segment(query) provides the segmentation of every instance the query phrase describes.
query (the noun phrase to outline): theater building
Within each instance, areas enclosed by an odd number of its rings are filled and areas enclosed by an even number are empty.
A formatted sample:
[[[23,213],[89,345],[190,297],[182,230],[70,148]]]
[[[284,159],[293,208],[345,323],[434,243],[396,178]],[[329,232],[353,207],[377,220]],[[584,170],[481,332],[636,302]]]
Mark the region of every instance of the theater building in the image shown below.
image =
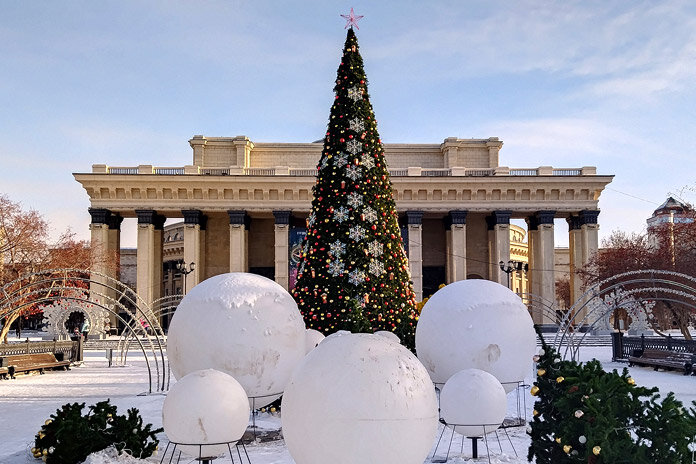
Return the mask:
[[[164,265],[170,252],[165,244],[164,223],[167,219],[183,219],[178,252],[185,263],[195,262],[195,270],[186,277],[185,291],[204,279],[221,273],[244,271],[265,275],[287,288],[293,286],[297,259],[297,245],[301,242],[310,208],[317,164],[321,154],[323,143],[255,143],[243,135],[232,138],[195,136],[189,141],[192,151],[192,163],[180,166],[129,166],[94,164],[90,172],[73,174],[90,198],[91,238],[95,250],[119,250],[122,220],[137,220],[137,293],[148,303],[164,296]],[[560,168],[551,167],[515,168],[500,165],[499,158],[503,142],[497,138],[479,139],[448,138],[437,144],[385,144],[385,151],[415,290],[419,299],[434,292],[439,284],[470,278],[488,279],[507,285],[508,277],[498,263],[511,261],[511,246],[515,257],[515,229],[511,235],[510,219],[524,219],[527,223],[527,257],[529,268],[524,278],[529,292],[551,301],[555,301],[554,240],[554,219],[565,219],[569,241],[570,270],[583,265],[598,248],[598,199],[613,175],[599,175],[594,167]],[[571,295],[580,296],[580,279],[571,278]],[[540,314],[533,314],[537,322],[546,322]]]

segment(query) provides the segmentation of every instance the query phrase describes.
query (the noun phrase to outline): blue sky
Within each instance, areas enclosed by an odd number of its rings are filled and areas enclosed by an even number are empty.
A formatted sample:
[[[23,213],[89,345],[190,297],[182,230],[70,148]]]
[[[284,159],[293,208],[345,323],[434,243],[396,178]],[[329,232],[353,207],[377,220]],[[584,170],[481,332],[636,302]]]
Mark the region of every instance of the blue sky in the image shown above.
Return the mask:
[[[381,138],[388,143],[440,143],[445,137],[502,138],[501,165],[520,168],[547,165],[562,167],[598,166],[598,173],[617,176],[600,198],[600,237],[614,230],[641,231],[652,211],[672,193],[696,203],[696,129],[696,4],[691,0],[655,1],[352,1],[128,1],[18,1],[0,0],[0,140],[0,191],[26,207],[39,210],[52,224],[55,235],[69,226],[83,238],[89,237],[88,196],[72,177],[73,172],[91,172],[91,164],[181,166],[192,161],[188,139],[195,134],[210,136],[246,135],[256,142],[305,142],[317,140],[325,132],[345,31],[342,17],[352,7],[364,17],[357,30]],[[566,224],[558,223],[557,245],[567,244]],[[126,226],[123,245],[135,246],[131,226]]]

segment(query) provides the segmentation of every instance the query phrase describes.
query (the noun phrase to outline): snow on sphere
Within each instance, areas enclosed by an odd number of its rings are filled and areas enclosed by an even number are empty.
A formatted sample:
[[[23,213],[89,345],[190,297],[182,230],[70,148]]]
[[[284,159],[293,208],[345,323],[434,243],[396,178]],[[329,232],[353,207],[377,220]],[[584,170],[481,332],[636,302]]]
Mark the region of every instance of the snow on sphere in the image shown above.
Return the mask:
[[[293,370],[305,355],[305,325],[295,302],[288,292],[274,281],[261,276],[245,273],[228,273],[215,276],[196,285],[182,300],[173,316],[169,330],[167,351],[172,373],[178,379],[195,370],[213,368],[232,375],[244,388],[255,408],[260,408],[274,401],[280,395],[268,396],[282,392]]]
[[[205,369],[190,373],[176,382],[169,391],[162,406],[162,417],[164,431],[171,442],[200,444],[233,442],[241,438],[245,431],[249,420],[250,409],[246,393],[240,384],[232,376],[213,369]],[[215,457],[229,451],[227,445],[211,445],[202,447],[201,453],[202,457]],[[199,456],[199,446],[177,446],[177,450],[196,457]]]
[[[390,331],[385,330],[381,330],[374,333],[377,335],[382,336],[387,338],[398,343],[400,343],[400,338],[394,333]]]
[[[437,402],[434,387],[426,370],[414,355],[403,346],[379,335],[361,333],[327,337],[305,357],[293,374],[285,390],[282,402],[282,422],[284,439],[291,455],[297,464],[348,464],[378,462],[382,464],[422,464],[429,452],[438,426]]]
[[[308,353],[316,347],[325,337],[322,333],[314,329],[306,329],[306,353]]]
[[[440,406],[442,418],[458,433],[468,437],[483,436],[485,423],[485,432],[490,433],[497,429],[505,418],[507,407],[507,400],[506,393],[502,385],[493,375],[478,369],[465,369],[453,375],[445,384],[440,393]],[[463,426],[455,424],[468,424]]]
[[[466,368],[475,368],[489,372],[501,382],[508,393],[517,387],[517,382],[523,380],[530,370],[536,346],[536,337],[528,310],[519,297],[507,288],[495,282],[477,279],[457,281],[438,290],[424,305],[417,325],[415,338],[417,355],[429,372],[434,383],[443,384],[454,374]]]

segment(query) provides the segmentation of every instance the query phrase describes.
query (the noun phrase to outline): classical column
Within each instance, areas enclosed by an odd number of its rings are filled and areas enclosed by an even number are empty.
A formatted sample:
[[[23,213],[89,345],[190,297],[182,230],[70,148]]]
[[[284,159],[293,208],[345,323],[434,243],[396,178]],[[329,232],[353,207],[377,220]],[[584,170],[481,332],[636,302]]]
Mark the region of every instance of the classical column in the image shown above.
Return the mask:
[[[583,240],[583,262],[584,264],[588,263],[597,251],[599,247],[598,232],[599,228],[597,218],[598,220],[599,210],[584,210],[580,212],[581,227]]]
[[[570,283],[570,304],[571,306],[579,299],[583,292],[582,280],[579,275],[578,270],[582,267],[584,262],[583,258],[585,255],[583,248],[582,225],[580,216],[571,216],[566,219],[569,227],[569,265]]]
[[[493,211],[491,215],[486,218],[488,228],[489,262],[489,280],[497,282],[507,287],[507,275],[500,269],[499,262],[502,261],[506,266],[510,258],[510,232],[509,225],[512,212],[505,210],[500,211]]]
[[[109,209],[88,208],[91,219],[90,227],[91,235],[92,270],[96,272],[90,276],[90,298],[105,304],[113,304],[109,300],[114,298],[116,291],[108,281],[108,277],[118,279],[118,261],[120,253],[120,225],[123,219],[119,214],[114,214]],[[111,315],[112,322],[115,322],[115,316]]]
[[[248,272],[248,232],[250,219],[244,210],[228,210],[230,225],[230,272]]]
[[[555,305],[556,299],[555,293],[554,230],[554,223],[555,211],[538,211],[535,216],[535,221],[530,221],[535,227],[535,238],[532,251],[533,257],[533,263],[531,267],[532,285],[531,293],[539,297],[544,304]],[[542,306],[534,305],[532,317],[535,323],[548,324],[556,324],[555,315],[542,310]]]
[[[275,281],[288,291],[289,283],[289,235],[291,211],[273,211],[275,222],[274,230],[275,270]]]
[[[447,244],[447,283],[451,283],[457,281],[466,279],[467,274],[466,251],[466,221],[467,211],[461,210],[449,211],[448,219]]]
[[[161,297],[162,275],[163,264],[162,259],[162,230],[166,218],[152,210],[135,210],[138,220],[137,243],[137,293],[146,303],[150,304]]]
[[[408,253],[409,267],[414,290],[417,300],[420,301],[424,298],[422,293],[423,286],[422,261],[422,223],[423,211],[406,211],[408,234]]]
[[[184,262],[187,266],[195,262],[194,270],[184,278],[186,287],[184,290],[184,294],[188,293],[193,287],[205,279],[205,234],[207,218],[200,210],[181,210],[184,217]]]
[[[569,227],[570,268],[571,276],[570,282],[571,304],[580,306],[585,300],[581,301],[581,297],[586,289],[582,287],[582,282],[576,271],[581,268],[587,265],[598,249],[598,226],[597,219],[599,214],[599,210],[584,210],[579,212],[578,216],[572,216],[568,219]],[[573,317],[576,324],[593,324],[593,320],[584,321],[588,310],[585,308]]]

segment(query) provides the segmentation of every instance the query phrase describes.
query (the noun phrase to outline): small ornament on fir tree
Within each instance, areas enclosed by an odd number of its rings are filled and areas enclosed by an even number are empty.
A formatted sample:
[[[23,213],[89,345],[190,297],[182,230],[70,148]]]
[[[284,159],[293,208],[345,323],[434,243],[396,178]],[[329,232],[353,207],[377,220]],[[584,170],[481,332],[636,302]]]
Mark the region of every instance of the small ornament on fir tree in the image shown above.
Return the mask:
[[[540,390],[538,386],[534,385],[530,390],[530,394],[533,396],[536,396]]]
[[[635,385],[636,383],[634,379],[630,377],[627,379],[627,383],[630,385]]]
[[[597,446],[593,447],[592,451],[595,456],[599,455],[601,451],[601,447],[600,446]]]
[[[556,382],[558,383],[562,383],[565,380],[563,376],[560,376],[556,378]]]
[[[543,369],[538,369],[537,371],[537,375],[540,377],[544,376],[546,372],[546,370],[542,368]]]
[[[570,452],[572,448],[570,445],[565,445],[564,444],[563,449],[566,454],[570,454]]]

